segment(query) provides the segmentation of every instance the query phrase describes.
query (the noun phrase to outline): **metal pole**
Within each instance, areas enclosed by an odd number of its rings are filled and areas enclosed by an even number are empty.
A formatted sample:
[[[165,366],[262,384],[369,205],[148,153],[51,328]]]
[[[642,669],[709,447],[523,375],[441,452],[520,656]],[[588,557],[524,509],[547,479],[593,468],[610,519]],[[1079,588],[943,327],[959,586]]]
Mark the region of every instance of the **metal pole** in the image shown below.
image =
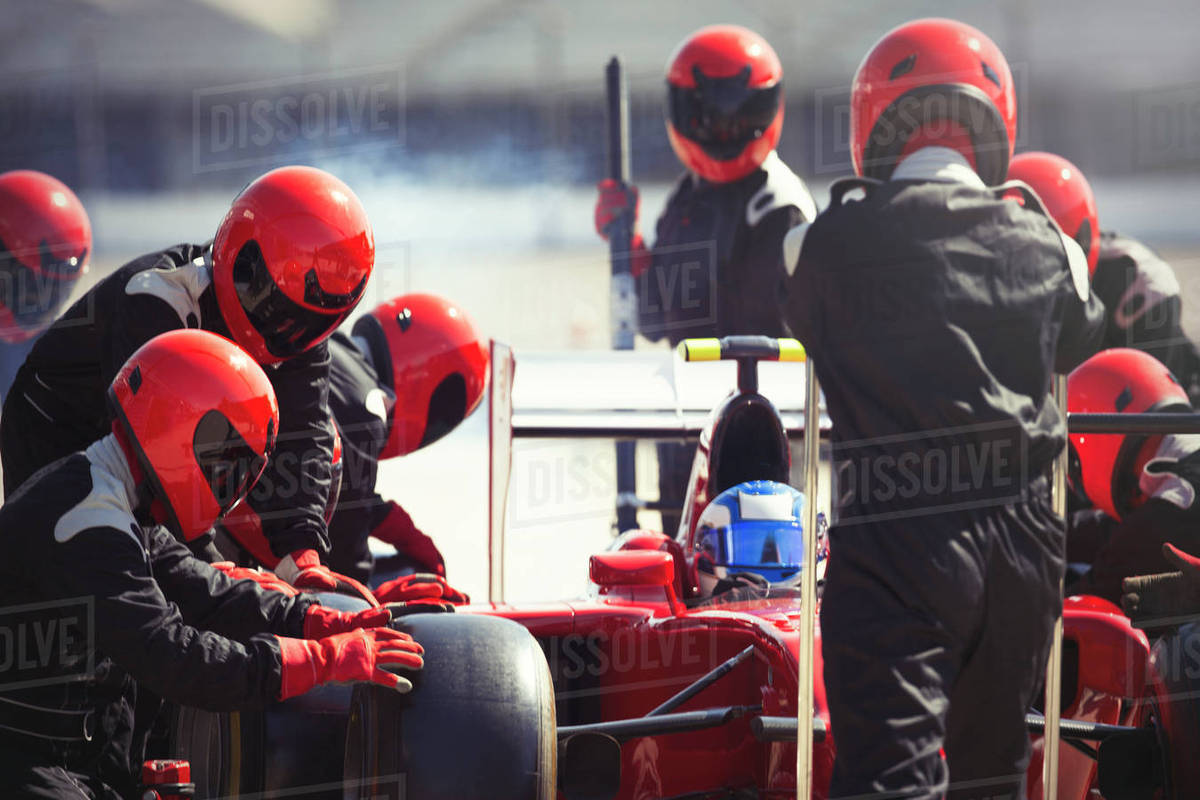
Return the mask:
[[[1051,648],[1047,665],[1045,685],[1045,730],[1043,738],[1043,766],[1042,775],[1044,800],[1057,800],[1060,738],[1062,652],[1063,624],[1060,610],[1053,628]],[[1067,496],[1068,446],[1064,446],[1053,464],[1052,498],[1052,508],[1064,521],[1064,534],[1063,545],[1065,550],[1065,525]],[[1062,375],[1055,375],[1053,387],[1053,398],[1065,423],[1067,416],[1067,377]],[[1063,582],[1060,576],[1058,595],[1061,603],[1063,592]]]
[[[634,281],[631,271],[632,225],[627,220],[613,226],[609,236],[611,277],[610,286],[610,318],[613,350],[633,350],[637,320],[637,300]],[[624,186],[629,183],[631,170],[629,140],[628,90],[624,72],[619,60],[615,55],[605,67],[608,155],[607,176]],[[616,446],[617,494],[616,533],[637,527],[636,441],[617,441]]]
[[[816,539],[818,515],[818,489],[820,425],[819,386],[812,359],[806,357],[806,387],[804,441],[804,481],[805,503],[803,568],[801,578],[801,610],[799,631],[798,672],[797,768],[796,772],[797,800],[810,800],[812,793],[812,753],[813,747],[814,685],[813,662],[814,658],[816,566]]]

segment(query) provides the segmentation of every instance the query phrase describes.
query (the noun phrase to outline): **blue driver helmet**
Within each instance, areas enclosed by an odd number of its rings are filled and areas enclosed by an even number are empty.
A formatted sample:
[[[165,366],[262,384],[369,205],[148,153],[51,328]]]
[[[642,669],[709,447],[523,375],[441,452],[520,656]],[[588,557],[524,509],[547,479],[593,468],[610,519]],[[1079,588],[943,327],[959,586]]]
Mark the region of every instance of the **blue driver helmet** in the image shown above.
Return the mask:
[[[803,563],[804,540],[802,522],[806,500],[804,493],[788,485],[771,481],[751,481],[739,484],[721,493],[706,507],[699,517],[694,538],[694,557],[700,592],[703,596],[711,596],[746,583],[793,584],[799,577]]]

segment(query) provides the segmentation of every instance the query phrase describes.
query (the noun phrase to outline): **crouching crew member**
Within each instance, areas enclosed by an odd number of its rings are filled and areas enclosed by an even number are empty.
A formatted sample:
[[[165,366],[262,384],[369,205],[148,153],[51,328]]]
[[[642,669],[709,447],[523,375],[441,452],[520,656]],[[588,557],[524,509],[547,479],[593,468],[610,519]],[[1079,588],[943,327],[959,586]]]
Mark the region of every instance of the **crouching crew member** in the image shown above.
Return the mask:
[[[92,249],[91,223],[81,202],[67,186],[49,175],[31,170],[17,170],[0,174],[0,397],[6,392],[37,336],[54,321],[66,303],[74,286],[87,268]]]
[[[359,302],[374,264],[374,238],[366,212],[351,190],[334,176],[310,167],[283,167],[258,178],[237,195],[210,245],[184,244],[138,258],[112,274],[78,300],[40,338],[18,373],[0,415],[0,454],[6,495],[11,493],[37,469],[89,445],[107,432],[112,420],[105,406],[105,390],[130,354],[155,335],[174,329],[199,328],[233,339],[265,368],[283,409],[277,447],[265,471],[260,491],[249,501],[261,519],[273,552],[281,559],[278,575],[302,588],[334,590],[338,579],[320,561],[329,549],[324,513],[330,488],[332,440],[328,403],[329,355],[325,340]]]
[[[983,33],[959,22],[932,18],[902,25],[885,35],[869,52],[853,80],[850,113],[851,154],[858,177],[833,186],[829,210],[787,235],[785,319],[813,356],[832,420],[839,489],[820,615],[826,688],[837,752],[829,795],[839,797],[972,798],[1021,797],[1030,744],[1023,720],[1044,673],[1063,570],[1063,521],[1052,512],[1046,472],[1066,441],[1065,425],[1049,395],[1053,372],[1067,372],[1096,350],[1102,333],[1103,309],[1089,294],[1085,255],[1031,199],[1024,207],[1004,199],[1004,182],[1016,128],[1016,102],[1010,70],[1000,50]]]
[[[1135,239],[1099,228],[1096,202],[1085,176],[1068,160],[1050,153],[1033,152],[1016,155],[1009,169],[1009,178],[1025,182],[1032,187],[1065,232],[1079,243],[1087,255],[1093,290],[1105,306],[1107,323],[1104,344],[1106,348],[1136,348],[1158,358],[1181,382],[1193,403],[1200,397],[1200,353],[1181,326],[1182,304],[1179,281],[1172,267],[1148,247]]]
[[[1167,572],[1177,568],[1164,556],[1163,545],[1169,542],[1185,552],[1200,553],[1200,505],[1196,501],[1196,490],[1200,485],[1200,435],[1073,434],[1070,439],[1077,456],[1071,480],[1074,488],[1082,492],[1095,508],[1074,513],[1068,537],[1068,561],[1090,564],[1092,568],[1066,589],[1070,593],[1095,594],[1119,603],[1125,577]],[[1069,409],[1074,413],[1192,412],[1187,395],[1173,375],[1158,359],[1138,350],[1117,347],[1097,354],[1073,371],[1069,378]]]
[[[381,602],[399,602],[420,597],[434,597],[433,586],[439,587],[438,599],[456,603],[466,603],[467,595],[447,585],[444,559],[433,540],[416,526],[408,513],[397,502],[383,499],[376,489],[379,460],[403,456],[441,439],[477,408],[487,386],[489,371],[489,347],[465,312],[446,299],[428,294],[412,294],[396,297],[358,319],[350,336],[338,330],[328,339],[331,358],[330,404],[341,442],[340,480],[329,526],[331,544],[330,567],[365,583],[370,578],[374,564],[367,540],[372,536],[396,548],[402,559],[426,575],[419,590],[406,583],[417,595],[401,593],[398,584],[381,586],[375,593]],[[243,566],[276,566],[254,511],[243,504],[218,526],[217,544],[222,553]]]
[[[153,339],[136,351],[116,375],[108,394],[113,421],[109,435],[37,472],[0,507],[0,539],[7,555],[0,567],[0,600],[18,640],[3,643],[25,657],[0,652],[0,794],[6,797],[130,797],[139,779],[144,741],[135,740],[134,710],[141,689],[175,702],[216,711],[252,708],[297,695],[326,682],[372,681],[406,691],[412,684],[396,672],[422,667],[421,648],[406,635],[386,628],[391,613],[384,607],[351,614],[326,609],[301,596],[266,590],[253,581],[233,580],[193,556],[181,542],[203,535],[219,515],[237,503],[259,476],[276,440],[279,416],[275,395],[264,371],[231,341],[203,331],[174,331]]]

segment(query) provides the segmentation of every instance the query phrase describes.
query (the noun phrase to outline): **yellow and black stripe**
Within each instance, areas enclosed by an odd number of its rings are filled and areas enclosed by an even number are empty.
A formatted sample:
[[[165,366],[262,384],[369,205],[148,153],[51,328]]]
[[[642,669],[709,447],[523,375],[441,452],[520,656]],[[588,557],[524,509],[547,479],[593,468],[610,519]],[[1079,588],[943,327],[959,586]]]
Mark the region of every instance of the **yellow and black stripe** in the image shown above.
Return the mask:
[[[799,341],[793,338],[774,338],[763,336],[729,336],[722,338],[694,338],[682,340],[677,348],[682,360],[689,362],[749,359],[776,361],[803,362],[806,358],[804,347]]]

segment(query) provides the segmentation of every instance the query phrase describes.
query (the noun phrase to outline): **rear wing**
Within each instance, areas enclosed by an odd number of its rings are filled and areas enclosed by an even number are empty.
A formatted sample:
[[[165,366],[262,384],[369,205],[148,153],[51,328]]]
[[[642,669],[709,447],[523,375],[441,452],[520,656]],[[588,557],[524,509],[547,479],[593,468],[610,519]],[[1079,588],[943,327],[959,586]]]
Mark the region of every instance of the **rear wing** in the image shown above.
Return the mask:
[[[729,361],[686,363],[672,351],[523,351],[517,355],[522,367],[513,387],[511,436],[521,438],[695,439],[706,426],[711,410],[720,404],[737,384],[737,366]],[[766,361],[759,364],[759,391],[775,405],[791,438],[802,438],[804,425],[805,372],[803,363]],[[827,435],[832,425],[822,405],[821,435]]]
[[[508,497],[512,469],[513,439],[657,439],[696,440],[708,424],[711,413],[738,384],[738,364],[733,361],[685,362],[675,351],[514,351],[503,343],[492,341],[490,387],[488,398],[488,474],[488,598],[495,603],[504,598],[504,571]],[[758,391],[775,404],[790,438],[802,438],[804,429],[805,367],[803,362],[765,361],[758,363]],[[827,436],[832,426],[822,403],[820,407],[820,435]]]

